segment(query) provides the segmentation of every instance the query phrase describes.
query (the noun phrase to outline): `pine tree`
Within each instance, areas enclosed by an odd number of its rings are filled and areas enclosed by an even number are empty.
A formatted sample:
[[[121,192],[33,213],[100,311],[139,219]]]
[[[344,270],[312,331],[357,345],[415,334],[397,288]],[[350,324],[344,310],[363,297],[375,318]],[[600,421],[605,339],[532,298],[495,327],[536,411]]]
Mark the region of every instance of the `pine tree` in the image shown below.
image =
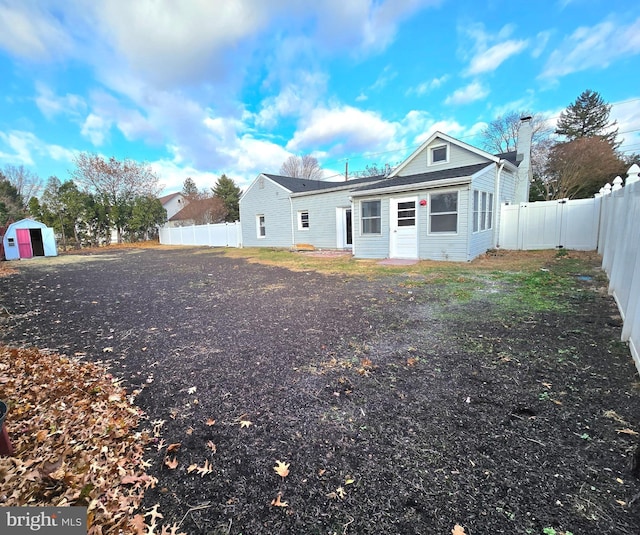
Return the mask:
[[[240,188],[235,184],[234,180],[229,178],[224,173],[217,181],[212,190],[215,196],[219,197],[223,202],[227,212],[225,219],[228,222],[233,222],[239,220],[239,200],[241,192]]]
[[[617,121],[609,122],[611,106],[605,102],[599,93],[586,89],[578,98],[561,113],[557,125],[556,133],[566,137],[568,142],[587,137],[599,137],[607,141],[615,148],[620,145],[615,141],[618,129],[613,130]]]
[[[198,188],[195,182],[191,177],[187,177],[184,182],[181,194],[185,197],[189,199],[197,199],[199,196]]]

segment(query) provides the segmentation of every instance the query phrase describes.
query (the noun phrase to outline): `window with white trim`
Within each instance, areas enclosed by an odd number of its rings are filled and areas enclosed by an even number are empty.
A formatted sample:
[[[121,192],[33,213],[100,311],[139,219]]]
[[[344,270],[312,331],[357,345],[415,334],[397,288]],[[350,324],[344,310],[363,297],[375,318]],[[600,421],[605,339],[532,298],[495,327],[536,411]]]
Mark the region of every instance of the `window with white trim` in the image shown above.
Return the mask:
[[[436,164],[447,163],[449,159],[449,154],[448,145],[437,145],[439,146],[434,146],[429,149],[429,164]]]
[[[372,201],[361,201],[361,234],[381,234],[381,200],[374,200]]]
[[[298,214],[298,230],[308,230],[309,228],[309,212],[305,210],[306,211],[299,211]]]
[[[260,238],[264,238],[266,237],[266,233],[265,216],[263,215],[257,215],[256,217],[257,237]]]
[[[493,219],[493,194],[476,190],[473,191],[473,232],[477,232],[492,229]]]
[[[458,191],[453,192],[439,193],[434,193],[430,194],[430,200],[429,205],[430,209],[429,220],[430,221],[429,228],[430,233],[457,233],[458,213]]]

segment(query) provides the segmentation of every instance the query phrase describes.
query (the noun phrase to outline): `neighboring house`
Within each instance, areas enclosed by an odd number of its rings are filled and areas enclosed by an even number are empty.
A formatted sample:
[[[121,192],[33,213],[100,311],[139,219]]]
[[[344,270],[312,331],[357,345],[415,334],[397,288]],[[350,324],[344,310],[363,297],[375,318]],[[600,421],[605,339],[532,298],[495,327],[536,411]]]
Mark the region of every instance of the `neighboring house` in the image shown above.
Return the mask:
[[[179,192],[175,193],[169,194],[159,198],[162,205],[165,209],[167,213],[167,219],[169,219],[185,207],[190,201]]]
[[[1,236],[4,253],[5,260],[27,259],[36,256],[44,257],[57,256],[57,248],[53,229],[40,222],[28,218],[9,224],[3,236]]]
[[[170,228],[175,227],[195,225],[211,224],[223,222],[226,212],[223,201],[217,197],[211,197],[202,199],[184,199],[185,205],[181,210],[169,217],[165,226]]]
[[[318,248],[352,249],[356,258],[396,258],[468,261],[498,245],[500,203],[527,202],[531,173],[530,157],[532,131],[530,118],[522,118],[516,152],[493,155],[439,132],[434,133],[411,155],[386,177],[373,177],[341,183],[320,182],[260,174],[240,199],[240,211],[244,246],[294,247],[304,242]]]

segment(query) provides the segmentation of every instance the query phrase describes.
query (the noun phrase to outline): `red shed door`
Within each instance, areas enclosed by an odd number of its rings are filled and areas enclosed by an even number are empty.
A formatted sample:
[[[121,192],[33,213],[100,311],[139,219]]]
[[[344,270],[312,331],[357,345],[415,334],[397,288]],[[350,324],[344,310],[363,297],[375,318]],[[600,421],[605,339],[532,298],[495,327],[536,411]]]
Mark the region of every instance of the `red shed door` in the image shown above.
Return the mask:
[[[18,243],[19,253],[19,258],[32,258],[33,254],[32,249],[29,229],[16,229],[16,234]]]

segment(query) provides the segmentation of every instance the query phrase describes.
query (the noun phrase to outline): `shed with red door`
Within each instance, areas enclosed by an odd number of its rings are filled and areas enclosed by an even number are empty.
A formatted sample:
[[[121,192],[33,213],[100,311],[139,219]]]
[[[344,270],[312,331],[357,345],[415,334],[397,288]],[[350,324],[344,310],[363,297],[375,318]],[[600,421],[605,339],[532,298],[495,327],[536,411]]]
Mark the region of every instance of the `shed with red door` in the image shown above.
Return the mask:
[[[53,229],[40,222],[28,218],[9,224],[2,239],[5,260],[10,260],[25,259],[35,257],[44,257],[57,256],[57,248]]]

